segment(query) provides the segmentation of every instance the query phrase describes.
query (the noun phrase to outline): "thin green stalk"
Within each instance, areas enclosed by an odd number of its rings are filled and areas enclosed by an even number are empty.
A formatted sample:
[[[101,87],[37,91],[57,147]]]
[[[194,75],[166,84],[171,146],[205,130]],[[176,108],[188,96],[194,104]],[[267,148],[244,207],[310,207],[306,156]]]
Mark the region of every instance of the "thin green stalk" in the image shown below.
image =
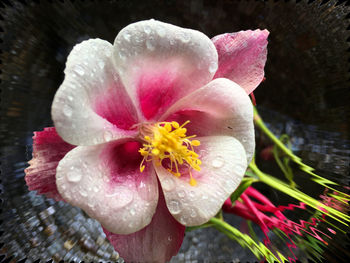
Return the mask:
[[[253,160],[248,167],[259,177],[260,181],[288,195],[294,198],[323,213],[343,224],[347,226],[349,225],[345,222],[350,222],[350,216],[347,215],[333,208],[327,206],[297,189],[294,189],[284,182],[272,176],[261,171],[256,165],[254,159]],[[323,208],[327,212],[322,211]]]
[[[237,229],[225,222],[217,218],[211,218],[209,222],[212,223],[213,227],[215,228],[229,237],[229,238],[234,240],[238,242],[242,247],[248,247],[257,258],[260,259],[264,257],[267,261],[272,263],[276,261],[281,263],[285,261],[287,259],[281,254],[279,254],[279,255],[281,259],[278,259],[263,243],[259,242],[259,244],[254,241],[250,236],[242,233]]]
[[[292,161],[293,161],[299,165],[301,170],[313,176],[313,180],[317,183],[334,191],[342,194],[348,197],[350,197],[350,195],[348,195],[339,191],[334,188],[333,188],[328,185],[338,185],[338,184],[332,181],[322,177],[314,173],[313,174],[314,168],[311,167],[303,163],[301,159],[292,152],[288,147],[284,145],[282,141],[277,138],[267,127],[258,113],[257,109],[254,106],[254,122],[257,127],[274,142],[277,147],[281,150],[288,156],[290,157]]]

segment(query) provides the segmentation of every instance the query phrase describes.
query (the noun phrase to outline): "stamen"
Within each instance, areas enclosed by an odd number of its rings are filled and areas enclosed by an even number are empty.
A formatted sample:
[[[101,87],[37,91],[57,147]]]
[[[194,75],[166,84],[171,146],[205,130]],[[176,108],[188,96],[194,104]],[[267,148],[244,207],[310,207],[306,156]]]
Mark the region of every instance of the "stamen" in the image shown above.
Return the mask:
[[[197,135],[186,136],[187,129],[183,127],[191,121],[186,121],[180,127],[179,123],[173,121],[171,122],[161,122],[154,124],[150,124],[139,130],[146,144],[143,144],[143,148],[139,149],[140,154],[144,157],[140,165],[140,171],[143,172],[145,168],[144,161],[156,160],[157,165],[161,165],[163,159],[170,158],[170,166],[167,170],[175,176],[180,177],[179,166],[182,165],[186,165],[189,169],[190,180],[189,182],[192,187],[198,184],[191,174],[191,169],[198,171],[200,171],[201,162],[198,158],[198,154],[194,153],[194,148],[200,145],[200,140],[189,140]]]

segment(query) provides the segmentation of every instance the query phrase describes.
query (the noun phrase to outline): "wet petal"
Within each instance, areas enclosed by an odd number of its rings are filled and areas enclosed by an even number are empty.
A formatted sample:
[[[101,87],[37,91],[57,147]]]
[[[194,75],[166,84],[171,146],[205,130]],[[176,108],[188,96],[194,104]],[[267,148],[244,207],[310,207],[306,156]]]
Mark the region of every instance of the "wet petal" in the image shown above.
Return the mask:
[[[166,206],[163,194],[160,191],[157,209],[152,219],[151,223],[141,230],[135,233],[127,235],[122,235],[114,234],[104,229],[107,237],[115,249],[126,262],[159,262],[161,263],[169,261],[178,251],[181,246],[184,237],[185,227],[177,222],[169,212]]]
[[[190,119],[190,123],[186,125],[188,135],[206,136],[219,135],[227,135],[232,136],[239,140],[245,149],[248,163],[250,163],[254,153],[255,147],[255,139],[253,119],[253,106],[248,96],[240,86],[233,82],[227,79],[220,78],[214,80],[204,87],[190,94],[173,105],[161,119],[169,121],[174,120],[182,123]]]
[[[111,60],[112,46],[109,42],[98,39],[93,39],[82,42],[74,47],[67,60],[65,72],[65,79],[55,95],[52,107],[52,118],[58,133],[65,141],[75,145],[92,145],[102,143],[126,136],[130,135],[134,132],[128,130],[133,124],[137,123],[137,112],[125,90],[113,65]]]
[[[212,136],[198,138],[202,144],[197,152],[202,163],[200,172],[192,170],[192,176],[197,182],[196,187],[189,184],[189,173],[182,173],[180,177],[176,177],[169,172],[162,166],[154,165],[163,190],[167,206],[171,214],[182,224],[189,226],[193,226],[202,224],[208,221],[211,217],[215,216],[222,206],[224,202],[238,186],[242,179],[247,167],[246,157],[244,148],[239,141],[232,137],[226,136]]]
[[[78,146],[66,155],[57,168],[56,180],[58,189],[64,200],[73,205],[81,208],[91,217],[97,219],[105,228],[114,233],[123,234],[129,234],[137,231],[149,224],[156,209],[158,198],[158,189],[157,180],[153,169],[151,165],[147,166],[144,172],[141,175],[139,168],[141,157],[138,151],[140,143],[132,141],[119,140],[112,143],[94,146]]]
[[[131,96],[135,101],[135,105],[139,105],[146,119],[155,119],[177,100],[182,97],[208,83],[214,75],[217,68],[217,52],[214,45],[209,38],[199,31],[181,28],[173,25],[153,20],[148,20],[131,24],[124,28],[117,36],[114,43],[114,57],[116,65],[122,80]]]
[[[238,84],[246,90],[247,94],[250,94],[260,83],[263,79],[264,75],[264,68],[267,56],[267,38],[270,33],[266,30],[248,30],[246,31],[242,31],[235,33],[228,33],[216,36],[212,40],[217,49],[219,56],[219,67],[214,78],[218,78],[222,77],[230,79]]]
[[[50,127],[51,128],[46,128],[42,131],[38,132],[34,132],[33,141],[33,157],[31,161],[29,161],[30,166],[25,171],[25,180],[29,190],[36,190],[38,194],[42,194],[57,201],[63,200],[57,189],[56,182],[56,169],[59,162],[67,153],[75,147],[75,146],[69,144],[62,140],[58,135],[54,128]]]

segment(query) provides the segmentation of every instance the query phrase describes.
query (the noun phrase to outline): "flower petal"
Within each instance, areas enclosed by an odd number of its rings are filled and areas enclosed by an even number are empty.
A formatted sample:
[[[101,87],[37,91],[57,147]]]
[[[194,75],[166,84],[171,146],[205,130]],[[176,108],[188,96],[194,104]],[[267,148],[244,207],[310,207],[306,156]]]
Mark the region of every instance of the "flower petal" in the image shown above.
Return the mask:
[[[216,36],[212,40],[217,49],[219,56],[219,66],[214,78],[225,77],[237,83],[246,90],[247,94],[250,94],[260,83],[263,79],[264,75],[264,68],[267,56],[267,38],[270,33],[266,30],[248,30],[246,31],[242,31],[235,33],[228,33]]]
[[[66,155],[60,162],[57,168],[57,172],[56,179],[58,190],[64,199],[69,203],[82,209],[93,218],[97,219],[105,228],[114,233],[123,234],[129,234],[139,230],[149,224],[156,209],[158,198],[158,189],[157,180],[152,166],[146,166],[145,170],[141,175],[139,168],[141,155],[137,152],[140,146],[139,142],[127,141],[125,139],[109,143],[95,146],[78,146]]]
[[[56,182],[56,168],[60,160],[71,150],[75,147],[63,141],[58,135],[55,128],[49,127],[51,128],[46,128],[42,131],[38,132],[34,132],[33,141],[33,157],[31,161],[29,161],[30,166],[25,171],[25,180],[29,190],[36,190],[39,194],[43,194],[49,198],[52,198],[57,201],[63,200],[57,189]]]
[[[238,186],[246,170],[247,166],[245,151],[240,142],[234,138],[229,136],[210,136],[199,138],[201,145],[197,152],[202,163],[200,172],[192,170],[192,175],[197,182],[196,186],[189,185],[189,175],[182,173],[181,177],[176,177],[169,172],[162,166],[154,165],[162,187],[167,205],[171,214],[182,224],[189,226],[201,225],[217,214],[224,202]]]
[[[219,135],[227,135],[232,136],[239,140],[245,149],[248,163],[252,160],[255,148],[255,139],[253,119],[253,106],[248,96],[240,86],[228,79],[220,78],[214,80],[202,88],[190,94],[173,105],[160,119],[170,121],[175,120],[182,123],[190,119],[190,123],[186,125],[188,135],[206,136]]]
[[[172,257],[178,253],[179,248],[180,248],[184,237],[185,227],[177,222],[169,212],[166,206],[162,191],[160,189],[159,194],[159,199],[157,209],[150,224],[141,230],[135,233],[127,235],[122,235],[114,234],[104,229],[107,237],[115,249],[126,262],[161,262],[161,263],[169,261]]]
[[[199,31],[181,28],[173,25],[153,20],[148,20],[131,24],[124,28],[117,36],[114,43],[114,59],[121,78],[134,102],[142,111],[146,119],[155,119],[167,109],[173,103],[180,98],[206,84],[212,79],[217,68],[217,52],[214,45],[209,38]]]
[[[137,113],[118,76],[111,60],[112,46],[109,42],[98,39],[92,39],[83,42],[75,46],[68,57],[66,65],[64,81],[55,95],[52,107],[52,118],[58,133],[65,141],[75,145],[94,145],[133,134],[133,131],[127,131],[133,124],[137,123]]]

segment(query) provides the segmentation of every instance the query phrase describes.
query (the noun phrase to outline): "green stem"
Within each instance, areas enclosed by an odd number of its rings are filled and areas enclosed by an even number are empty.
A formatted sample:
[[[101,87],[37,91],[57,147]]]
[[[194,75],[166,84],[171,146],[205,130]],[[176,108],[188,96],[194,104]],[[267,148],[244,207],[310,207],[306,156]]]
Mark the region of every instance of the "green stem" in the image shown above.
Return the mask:
[[[260,181],[288,195],[306,204],[336,220],[344,225],[348,226],[346,222],[350,222],[350,217],[335,209],[327,206],[315,199],[300,191],[301,190],[294,189],[284,182],[272,176],[261,171],[256,165],[254,158],[250,164],[249,163],[249,168],[259,177]],[[323,208],[326,212],[322,211]]]
[[[252,252],[258,259],[262,259],[260,258],[264,256],[267,261],[272,263],[276,261],[279,262],[284,262],[285,258],[281,255],[280,254],[281,260],[276,257],[265,245],[260,242],[259,244],[254,241],[250,236],[242,233],[237,229],[227,223],[226,222],[214,217],[209,220],[209,221],[213,226],[215,228],[226,235],[231,239],[235,240],[236,241],[243,247],[248,247]]]
[[[350,197],[350,195],[348,195],[339,191],[334,188],[333,188],[328,185],[338,185],[338,184],[334,182],[320,176],[314,173],[313,174],[314,168],[311,167],[303,163],[301,159],[292,152],[288,147],[284,145],[282,141],[277,138],[267,127],[258,113],[258,112],[255,106],[254,108],[254,122],[256,126],[274,142],[277,147],[281,150],[288,156],[292,159],[291,160],[298,164],[303,171],[313,176],[313,180],[317,183],[334,191],[342,194],[346,196],[346,197]]]

